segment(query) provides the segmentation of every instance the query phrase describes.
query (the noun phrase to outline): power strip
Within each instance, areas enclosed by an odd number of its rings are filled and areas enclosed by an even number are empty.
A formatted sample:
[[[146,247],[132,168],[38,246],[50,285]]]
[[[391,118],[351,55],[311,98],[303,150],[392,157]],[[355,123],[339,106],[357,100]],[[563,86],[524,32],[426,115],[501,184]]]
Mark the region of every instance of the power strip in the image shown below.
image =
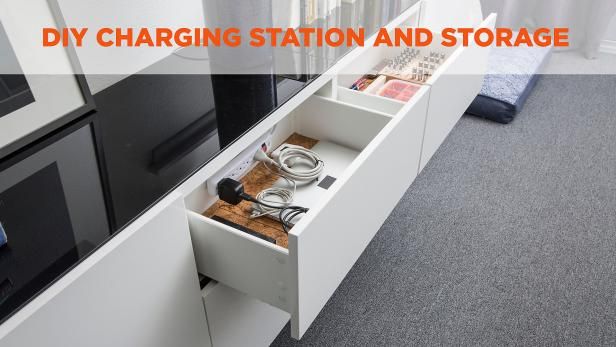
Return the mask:
[[[238,181],[246,175],[257,163],[254,159],[254,156],[258,151],[263,149],[268,153],[271,149],[272,135],[269,133],[265,135],[235,158],[221,170],[207,180],[206,185],[208,193],[213,196],[217,196],[217,187],[219,182],[225,178],[230,178]]]

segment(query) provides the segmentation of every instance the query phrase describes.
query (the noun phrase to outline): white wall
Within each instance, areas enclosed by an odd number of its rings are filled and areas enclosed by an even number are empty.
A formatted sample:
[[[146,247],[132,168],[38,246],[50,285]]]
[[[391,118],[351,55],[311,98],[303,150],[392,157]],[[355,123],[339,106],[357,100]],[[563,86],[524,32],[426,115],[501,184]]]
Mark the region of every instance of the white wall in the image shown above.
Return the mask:
[[[146,27],[150,28],[161,27],[177,28],[182,27],[203,27],[205,24],[203,0],[177,0],[173,1],[161,0],[108,0],[104,1],[96,0],[57,0],[62,15],[68,27],[90,27],[92,32],[97,28],[106,27],[135,28]],[[76,50],[83,68],[86,73],[93,71],[118,71],[118,75],[106,75],[88,76],[88,81],[92,92],[96,93],[112,85],[128,75],[139,71],[167,57],[174,52],[176,48],[102,48],[95,44],[86,42],[83,47]],[[284,0],[274,0],[274,26],[298,26],[300,1],[294,1]],[[89,36],[85,39],[95,40],[94,36]]]
[[[616,53],[616,17],[612,19],[611,24],[605,35],[603,39],[602,50],[611,52]],[[481,0],[482,5],[483,7],[484,13],[496,12],[500,12],[505,2],[504,0]]]
[[[614,18],[613,18],[610,26],[606,35],[605,39],[611,41],[616,41],[616,17]]]

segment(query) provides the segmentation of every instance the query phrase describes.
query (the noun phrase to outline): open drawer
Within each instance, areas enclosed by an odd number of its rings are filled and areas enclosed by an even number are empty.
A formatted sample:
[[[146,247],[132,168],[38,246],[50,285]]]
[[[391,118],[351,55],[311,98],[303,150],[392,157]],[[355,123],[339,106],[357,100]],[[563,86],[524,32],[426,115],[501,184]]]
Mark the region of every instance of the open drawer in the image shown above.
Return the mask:
[[[189,221],[198,268],[200,272],[226,285],[279,308],[291,314],[292,337],[300,339],[367,246],[404,193],[416,177],[418,172],[425,117],[428,104],[428,93],[423,93],[401,109],[402,116],[396,117],[355,107],[319,96],[311,97],[278,124],[274,138],[283,138],[296,133],[312,138],[335,143],[357,151],[358,155],[321,198],[288,234],[288,249],[267,242],[206,217],[199,211],[188,211]]]

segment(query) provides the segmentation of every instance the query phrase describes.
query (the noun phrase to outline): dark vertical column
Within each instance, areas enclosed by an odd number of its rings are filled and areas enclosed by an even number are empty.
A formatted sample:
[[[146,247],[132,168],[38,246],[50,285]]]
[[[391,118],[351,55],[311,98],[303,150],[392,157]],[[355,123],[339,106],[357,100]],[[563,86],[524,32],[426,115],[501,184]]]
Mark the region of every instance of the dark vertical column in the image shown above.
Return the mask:
[[[218,126],[218,131],[221,148],[223,148],[239,137],[251,127],[272,111],[276,106],[276,83],[275,76],[271,75],[260,75],[212,75],[212,81],[216,110],[216,115]]]
[[[228,47],[208,48],[211,69],[219,137],[221,147],[225,147],[236,139],[275,108],[277,103],[276,90],[276,78],[274,74],[274,60],[273,48],[269,47],[252,48],[248,43],[250,29],[256,27],[272,27],[272,5],[271,0],[204,0],[204,6],[206,25],[210,28],[239,28],[242,34],[243,42],[239,47]]]

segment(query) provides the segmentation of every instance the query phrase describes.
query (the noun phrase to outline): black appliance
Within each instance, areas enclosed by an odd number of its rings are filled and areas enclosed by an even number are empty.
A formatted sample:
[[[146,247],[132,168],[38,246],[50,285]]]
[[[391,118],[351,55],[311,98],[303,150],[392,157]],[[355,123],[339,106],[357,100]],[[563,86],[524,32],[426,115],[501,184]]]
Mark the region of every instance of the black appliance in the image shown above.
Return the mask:
[[[215,92],[211,75],[153,75],[137,74],[129,77],[94,95],[101,130],[100,134],[109,181],[109,188],[114,215],[114,225],[118,228],[129,222],[166,193],[204,165],[224,148],[274,110],[278,102],[283,102],[302,88],[306,84],[281,78],[277,80],[275,91],[257,93],[264,96],[267,101],[250,103],[242,102],[241,98],[229,98],[235,102],[215,102],[215,93],[219,95],[231,84],[248,86],[262,84],[263,76],[231,76],[227,79],[216,77],[219,90]],[[221,137],[220,129],[227,129],[225,137]],[[245,95],[247,91],[235,95]]]

